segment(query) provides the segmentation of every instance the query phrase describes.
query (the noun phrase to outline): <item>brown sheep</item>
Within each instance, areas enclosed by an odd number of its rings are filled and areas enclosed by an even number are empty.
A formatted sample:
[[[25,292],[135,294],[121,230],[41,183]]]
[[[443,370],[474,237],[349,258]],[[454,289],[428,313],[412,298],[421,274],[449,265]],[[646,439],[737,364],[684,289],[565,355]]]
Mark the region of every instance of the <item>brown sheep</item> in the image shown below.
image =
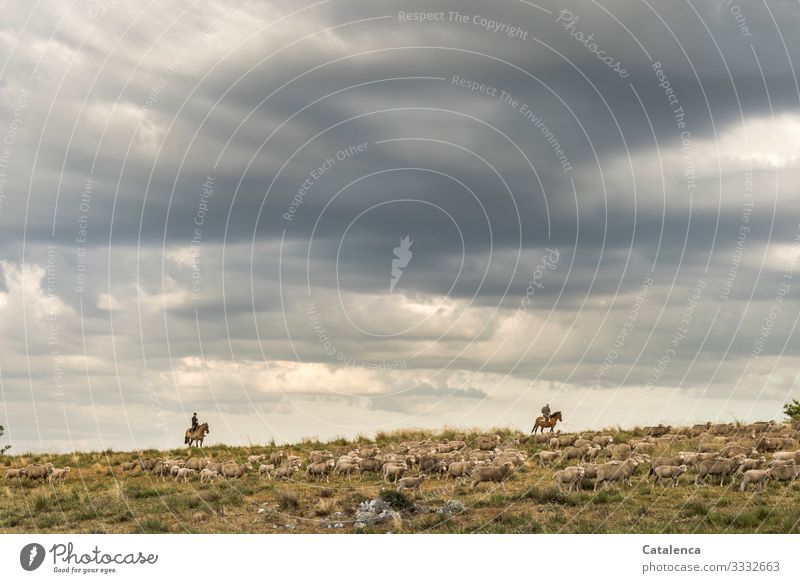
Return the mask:
[[[306,471],[307,476],[318,480],[324,477],[327,483],[330,481],[330,475],[335,467],[336,463],[333,459],[329,459],[319,462],[313,462],[308,465]]]
[[[29,464],[25,469],[25,475],[28,480],[42,479],[43,480],[47,479],[55,468],[51,462],[46,464]]]
[[[555,472],[554,477],[558,490],[563,492],[563,485],[568,483],[568,491],[572,491],[573,487],[575,487],[577,491],[581,489],[581,481],[585,474],[585,468],[575,466],[571,466]]]
[[[507,462],[501,466],[484,466],[476,468],[472,474],[472,481],[471,485],[472,489],[476,489],[479,484],[483,482],[493,482],[500,483],[502,488],[505,490],[504,480],[513,472],[513,463]]]
[[[398,492],[404,489],[413,490],[419,490],[422,483],[426,478],[425,474],[421,474],[417,477],[406,477],[402,478],[397,481],[397,490]]]
[[[740,455],[733,458],[723,458],[719,457],[704,460],[697,464],[698,471],[698,475],[695,481],[696,485],[705,482],[705,478],[709,475],[720,477],[720,485],[723,485],[726,476],[731,476],[732,481],[737,470],[746,460],[746,456]]]

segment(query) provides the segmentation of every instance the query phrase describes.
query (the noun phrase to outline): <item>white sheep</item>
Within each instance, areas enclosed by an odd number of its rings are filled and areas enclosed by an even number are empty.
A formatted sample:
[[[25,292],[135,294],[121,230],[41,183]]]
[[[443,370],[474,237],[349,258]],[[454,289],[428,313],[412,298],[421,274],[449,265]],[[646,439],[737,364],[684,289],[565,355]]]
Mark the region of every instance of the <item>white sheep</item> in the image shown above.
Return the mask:
[[[207,481],[213,483],[219,476],[219,472],[215,470],[207,469],[209,468],[204,468],[200,473],[200,483]]]
[[[427,475],[421,474],[417,477],[407,477],[397,480],[397,491],[399,492],[403,489],[414,490],[418,490],[425,479]]]
[[[258,455],[252,455],[248,456],[247,461],[250,465],[258,463],[266,459],[266,455],[262,454]]]
[[[765,470],[754,469],[744,471],[741,485],[740,486],[740,491],[744,492],[749,484],[754,484],[759,490],[763,489],[765,483],[771,476],[771,470]]]
[[[684,464],[679,466],[667,465],[662,465],[651,468],[647,478],[651,475],[655,475],[654,483],[658,483],[662,479],[671,479],[671,483],[673,487],[677,487],[680,476],[688,470],[688,466]]]
[[[563,485],[567,483],[569,492],[575,487],[578,491],[582,488],[580,483],[585,473],[585,469],[583,467],[571,466],[558,471],[554,474],[554,478],[559,491],[563,491]]]
[[[55,468],[50,474],[47,479],[51,484],[54,480],[57,481],[64,481],[71,468],[68,466],[64,468]]]
[[[196,469],[186,468],[179,468],[177,474],[175,474],[174,479],[176,482],[178,479],[182,479],[184,483],[188,482],[190,477],[196,473]]]
[[[273,464],[260,464],[258,470],[258,474],[260,478],[264,476],[268,477],[271,480],[273,480],[275,467]]]

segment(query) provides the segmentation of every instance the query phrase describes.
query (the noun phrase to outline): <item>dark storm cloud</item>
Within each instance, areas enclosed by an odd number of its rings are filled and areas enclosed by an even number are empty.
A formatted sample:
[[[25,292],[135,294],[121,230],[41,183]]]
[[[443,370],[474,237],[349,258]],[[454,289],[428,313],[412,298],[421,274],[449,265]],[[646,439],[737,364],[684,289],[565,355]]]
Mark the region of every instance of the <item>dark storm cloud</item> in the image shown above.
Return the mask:
[[[447,415],[476,405],[498,411],[527,390],[548,395],[548,383],[635,388],[647,383],[671,346],[699,280],[705,284],[701,305],[657,380],[657,387],[699,387],[711,394],[780,395],[791,388],[784,353],[796,349],[794,272],[800,208],[796,199],[800,92],[794,66],[800,59],[796,35],[800,14],[794,2],[777,1],[758,6],[710,0],[666,6],[646,2],[494,3],[474,0],[439,2],[290,2],[177,4],[153,10],[124,6],[69,9],[29,18],[31,8],[3,7],[0,133],[8,148],[0,172],[0,304],[6,415],[31,420],[43,395],[58,389],[67,408],[81,423],[98,416],[102,433],[124,441],[107,420],[115,406],[176,423],[189,403],[216,409],[262,430],[269,412],[301,416],[304,434],[321,413],[333,430],[369,410],[378,423],[396,423],[407,415]],[[407,235],[414,251],[390,294],[395,248]],[[651,281],[629,336],[619,339],[643,281]],[[45,441],[67,441],[64,431],[46,425],[39,417]],[[439,21],[413,22],[399,13],[443,13]],[[627,73],[621,76],[597,56],[599,50]],[[541,266],[557,250],[558,262]]]

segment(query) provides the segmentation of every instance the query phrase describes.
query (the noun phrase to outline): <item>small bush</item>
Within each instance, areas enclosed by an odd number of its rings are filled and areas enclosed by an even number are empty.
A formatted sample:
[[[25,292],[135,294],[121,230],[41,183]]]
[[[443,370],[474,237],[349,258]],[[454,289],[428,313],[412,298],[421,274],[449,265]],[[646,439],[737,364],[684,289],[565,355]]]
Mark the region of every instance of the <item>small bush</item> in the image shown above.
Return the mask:
[[[400,511],[412,509],[414,505],[414,501],[406,495],[404,493],[393,490],[384,490],[380,492],[379,497],[390,505],[395,510]]]
[[[329,516],[336,510],[337,504],[335,499],[328,498],[320,499],[317,505],[314,510],[314,514],[319,517],[325,516]]]
[[[297,493],[289,489],[282,489],[277,491],[276,492],[276,497],[279,509],[286,511],[294,511],[299,509],[300,505],[300,500]]]

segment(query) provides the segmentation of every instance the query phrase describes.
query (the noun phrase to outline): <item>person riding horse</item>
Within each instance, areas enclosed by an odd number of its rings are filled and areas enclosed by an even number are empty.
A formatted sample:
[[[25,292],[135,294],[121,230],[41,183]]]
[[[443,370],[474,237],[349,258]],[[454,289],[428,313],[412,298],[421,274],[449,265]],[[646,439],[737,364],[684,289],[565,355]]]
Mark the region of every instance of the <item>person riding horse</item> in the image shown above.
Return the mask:
[[[191,431],[195,431],[199,425],[198,417],[197,416],[197,412],[194,412],[192,417],[191,420]]]
[[[550,416],[551,414],[551,410],[549,404],[545,404],[545,405],[541,410],[541,412],[545,422],[549,421]]]

